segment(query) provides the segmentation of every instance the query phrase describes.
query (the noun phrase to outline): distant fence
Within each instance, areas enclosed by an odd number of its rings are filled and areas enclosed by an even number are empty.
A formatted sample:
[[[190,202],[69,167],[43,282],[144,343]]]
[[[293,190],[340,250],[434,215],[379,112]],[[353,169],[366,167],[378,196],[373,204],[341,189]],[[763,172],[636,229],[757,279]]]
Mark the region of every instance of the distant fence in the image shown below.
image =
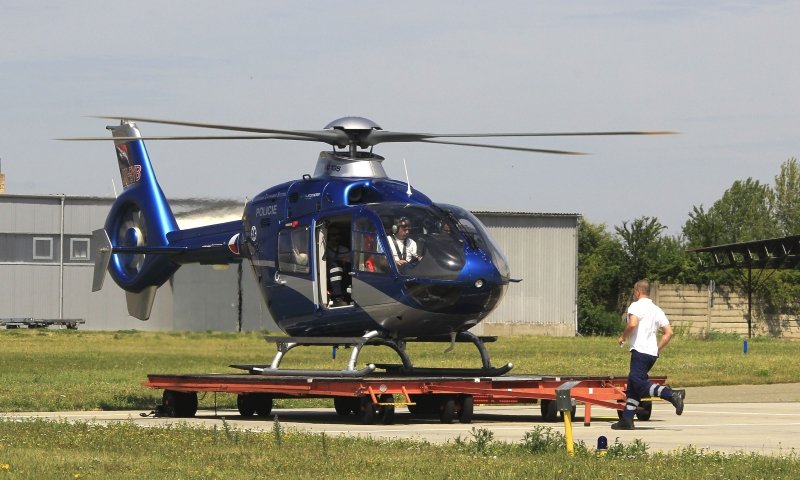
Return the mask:
[[[710,331],[733,333],[744,336],[748,335],[747,316],[747,297],[740,294],[725,286],[716,286],[714,293],[714,305],[710,307],[708,285],[661,284],[655,283],[652,288],[651,297],[665,312],[674,328],[687,333],[695,335]],[[763,315],[754,303],[753,310],[752,335],[766,335],[779,337],[800,338],[800,317],[788,315]]]
[[[10,329],[26,327],[29,328],[46,328],[50,326],[63,326],[69,329],[76,329],[79,324],[85,324],[85,319],[47,319],[25,318],[0,318],[0,326]]]

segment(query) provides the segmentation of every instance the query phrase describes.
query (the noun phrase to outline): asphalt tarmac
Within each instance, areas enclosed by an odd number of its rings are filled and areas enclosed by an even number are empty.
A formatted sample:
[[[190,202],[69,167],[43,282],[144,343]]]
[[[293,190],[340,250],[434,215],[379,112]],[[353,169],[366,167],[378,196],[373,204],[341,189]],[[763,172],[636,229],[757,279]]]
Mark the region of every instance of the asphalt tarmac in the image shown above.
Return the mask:
[[[606,436],[610,445],[618,440],[626,444],[636,439],[644,441],[651,451],[670,451],[691,445],[695,448],[728,453],[751,452],[762,454],[800,454],[800,384],[781,384],[776,385],[688,388],[684,413],[678,417],[669,403],[655,401],[650,421],[636,421],[636,429],[632,431],[615,431],[609,427],[617,418],[616,411],[597,407],[592,408],[592,421],[590,427],[583,424],[583,408],[579,406],[572,427],[574,439],[594,448],[599,436]],[[472,438],[472,428],[493,431],[495,441],[519,442],[537,424],[565,433],[565,424],[541,422],[538,405],[512,406],[476,406],[472,424],[441,424],[438,419],[413,417],[402,407],[398,406],[393,425],[360,425],[355,417],[339,417],[332,409],[274,409],[283,428],[332,435],[352,435],[376,438],[396,438],[419,439],[434,443],[453,441],[459,437],[468,441]],[[185,422],[192,425],[222,426],[223,419],[230,426],[251,430],[273,430],[274,418],[241,418],[236,410],[200,410],[195,418],[187,419],[141,417],[141,411],[105,411],[2,413],[2,417],[25,418],[37,417],[73,421],[102,422],[130,421],[143,426],[154,426]]]

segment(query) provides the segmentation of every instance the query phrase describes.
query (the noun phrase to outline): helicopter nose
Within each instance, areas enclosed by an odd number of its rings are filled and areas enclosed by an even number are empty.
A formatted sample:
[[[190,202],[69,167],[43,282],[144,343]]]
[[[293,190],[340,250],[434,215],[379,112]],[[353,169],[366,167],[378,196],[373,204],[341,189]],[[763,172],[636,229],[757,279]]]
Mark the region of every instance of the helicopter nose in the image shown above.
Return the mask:
[[[445,310],[457,304],[462,295],[463,289],[463,285],[456,285],[429,283],[414,280],[405,282],[406,289],[410,296],[421,306],[427,310],[436,311],[440,311]]]
[[[505,291],[505,286],[501,284],[493,284],[479,279],[472,284],[453,284],[449,285],[441,284],[424,283],[419,281],[408,281],[405,285],[408,294],[424,309],[432,312],[469,315],[482,315],[493,309]]]

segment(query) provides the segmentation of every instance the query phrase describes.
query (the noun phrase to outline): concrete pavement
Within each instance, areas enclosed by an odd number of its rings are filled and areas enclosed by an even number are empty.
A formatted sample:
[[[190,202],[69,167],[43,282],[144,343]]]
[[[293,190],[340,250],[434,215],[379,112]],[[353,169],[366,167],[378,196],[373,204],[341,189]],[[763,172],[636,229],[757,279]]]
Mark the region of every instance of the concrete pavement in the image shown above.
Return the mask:
[[[654,402],[651,420],[637,422],[635,431],[614,431],[609,427],[617,418],[616,411],[597,407],[592,408],[592,425],[587,427],[582,424],[583,409],[579,406],[573,424],[573,437],[593,448],[599,436],[606,436],[612,445],[616,439],[627,444],[637,438],[648,444],[651,451],[669,451],[689,445],[702,449],[731,453],[740,451],[768,454],[800,453],[800,384],[688,388],[685,411],[682,416],[676,416],[673,407],[665,402]],[[452,441],[458,437],[467,440],[472,438],[472,428],[492,430],[495,440],[518,442],[537,424],[564,433],[564,423],[547,423],[540,420],[538,404],[517,406],[476,406],[473,424],[441,424],[438,419],[411,417],[404,408],[398,407],[393,425],[360,425],[354,417],[338,417],[332,409],[275,409],[282,427],[330,435],[357,435],[378,438],[398,438],[421,439],[435,443]],[[236,411],[200,410],[195,418],[183,419],[140,417],[140,411],[2,413],[2,417],[25,418],[34,417],[95,422],[130,421],[143,426],[155,426],[184,422],[191,425],[222,426],[223,420],[230,426],[244,429],[270,431],[273,427],[273,417],[242,419]]]

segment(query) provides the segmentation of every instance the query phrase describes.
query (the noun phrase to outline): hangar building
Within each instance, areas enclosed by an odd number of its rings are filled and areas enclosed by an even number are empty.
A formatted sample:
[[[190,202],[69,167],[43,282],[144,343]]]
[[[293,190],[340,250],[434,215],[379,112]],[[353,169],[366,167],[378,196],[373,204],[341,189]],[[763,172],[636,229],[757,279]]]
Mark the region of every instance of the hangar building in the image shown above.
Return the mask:
[[[150,320],[144,322],[127,315],[125,294],[108,277],[102,291],[92,293],[93,260],[91,256],[91,232],[103,225],[113,199],[100,197],[0,194],[0,322],[14,319],[53,320],[76,319],[84,322],[80,328],[96,330],[216,330],[225,331],[278,330],[261,298],[255,279],[247,262],[221,270],[209,266],[185,265],[158,292]],[[485,224],[509,260],[512,277],[523,281],[509,285],[505,298],[494,312],[476,328],[478,334],[536,334],[571,336],[577,332],[577,277],[578,215],[474,211],[475,215]],[[192,200],[170,201],[179,225],[183,228],[238,219],[241,215],[243,202],[224,200]]]

